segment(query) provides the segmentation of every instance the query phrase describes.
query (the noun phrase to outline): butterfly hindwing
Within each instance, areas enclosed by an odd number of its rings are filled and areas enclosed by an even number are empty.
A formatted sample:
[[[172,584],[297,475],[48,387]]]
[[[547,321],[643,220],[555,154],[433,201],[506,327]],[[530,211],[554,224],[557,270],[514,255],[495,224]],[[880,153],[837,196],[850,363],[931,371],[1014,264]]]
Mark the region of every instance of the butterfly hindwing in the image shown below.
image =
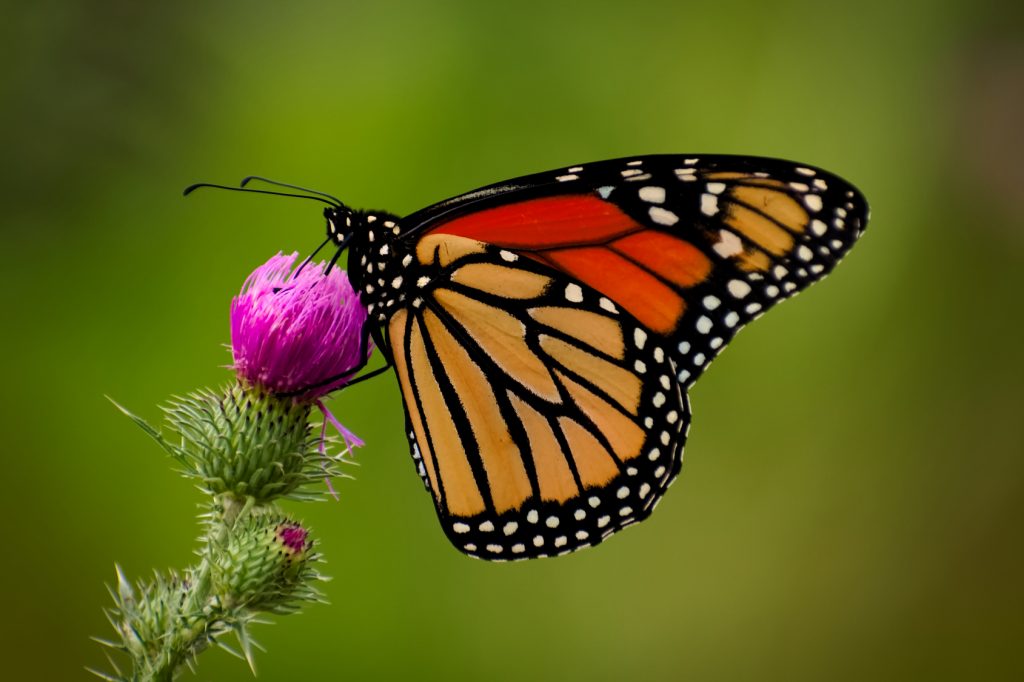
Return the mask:
[[[675,361],[658,338],[606,296],[533,259],[462,237],[438,234],[422,239],[416,252],[423,266],[433,273],[415,301],[392,316],[387,330],[407,412],[414,455],[420,460],[446,535],[467,554],[495,560],[557,555],[597,543],[615,531],[646,517],[679,469],[690,412]]]

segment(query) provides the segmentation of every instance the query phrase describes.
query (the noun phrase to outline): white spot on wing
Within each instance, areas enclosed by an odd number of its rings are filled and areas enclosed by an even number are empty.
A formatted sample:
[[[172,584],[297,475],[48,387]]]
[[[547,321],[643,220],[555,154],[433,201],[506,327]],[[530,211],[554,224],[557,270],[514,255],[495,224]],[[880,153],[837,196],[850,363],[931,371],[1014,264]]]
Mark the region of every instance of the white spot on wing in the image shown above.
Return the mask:
[[[669,226],[676,224],[679,219],[676,214],[663,208],[656,206],[652,206],[649,210],[649,215],[653,221],[659,224]]]
[[[742,280],[734,279],[727,284],[727,289],[732,296],[736,298],[743,298],[751,292],[751,286]]]
[[[574,283],[569,283],[565,289],[565,295],[566,299],[572,302],[578,303],[583,301],[583,292],[580,286]]]
[[[720,231],[720,241],[713,246],[714,251],[724,258],[731,257],[743,252],[743,247],[740,238],[732,232],[724,229]]]
[[[664,203],[666,194],[665,189],[661,187],[653,186],[647,186],[640,188],[638,193],[641,200],[651,203],[659,204]]]
[[[709,216],[713,216],[718,213],[719,209],[717,195],[705,193],[701,197],[701,212]]]

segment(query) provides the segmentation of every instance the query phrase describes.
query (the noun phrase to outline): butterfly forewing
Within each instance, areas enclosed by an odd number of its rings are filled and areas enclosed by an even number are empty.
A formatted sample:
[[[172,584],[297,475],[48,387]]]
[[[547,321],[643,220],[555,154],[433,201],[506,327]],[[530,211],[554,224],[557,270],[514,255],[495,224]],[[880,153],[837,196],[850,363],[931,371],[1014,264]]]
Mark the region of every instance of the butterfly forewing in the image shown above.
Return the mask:
[[[392,352],[405,402],[414,454],[422,462],[421,474],[432,492],[444,530],[457,548],[487,559],[511,559],[555,555],[597,543],[615,531],[646,516],[679,469],[689,412],[675,361],[659,339],[605,295],[540,262],[488,244],[454,235],[436,234],[421,240],[417,255],[435,273],[413,304],[395,314],[389,323]]]
[[[687,385],[693,382],[738,329],[776,303],[802,290],[828,273],[858,238],[868,218],[864,199],[850,184],[824,171],[783,161],[733,156],[650,156],[589,164],[518,179],[457,198],[413,216],[414,232],[458,235],[515,251],[598,291],[629,312],[652,333],[662,336],[680,365],[679,378]]]

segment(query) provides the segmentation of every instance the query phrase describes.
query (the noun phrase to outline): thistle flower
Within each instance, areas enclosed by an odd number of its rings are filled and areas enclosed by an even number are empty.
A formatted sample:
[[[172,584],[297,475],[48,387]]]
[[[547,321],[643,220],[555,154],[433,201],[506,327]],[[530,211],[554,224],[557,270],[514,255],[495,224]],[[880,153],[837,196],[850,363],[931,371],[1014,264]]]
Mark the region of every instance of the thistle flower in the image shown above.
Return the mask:
[[[251,274],[231,305],[231,337],[234,369],[240,378],[253,385],[264,387],[274,393],[299,393],[299,398],[311,402],[343,386],[353,375],[340,376],[370,356],[373,347],[369,345],[361,351],[362,331],[367,315],[342,268],[333,268],[326,277],[324,263],[309,263],[298,270],[294,268],[298,254],[285,255],[278,253]]]
[[[313,583],[327,579],[315,569],[318,558],[306,528],[278,511],[277,499],[318,499],[308,486],[323,476],[331,493],[330,479],[342,457],[326,454],[328,422],[338,428],[347,452],[363,443],[336,420],[320,398],[346,384],[373,351],[361,335],[367,316],[343,271],[312,262],[295,270],[296,254],[278,254],[252,273],[231,305],[232,352],[238,381],[215,391],[201,390],[174,399],[164,409],[168,429],[159,430],[119,405],[120,409],[153,438],[212,499],[202,518],[207,529],[199,563],[179,576],[174,573],[132,586],[119,571],[113,607],[107,612],[118,639],[100,642],[130,658],[133,671],[123,675],[112,658],[113,673],[92,671],[108,681],[151,682],[169,680],[213,643],[245,659],[255,673],[254,650],[260,648],[248,631],[264,611],[285,615],[323,598]],[[319,435],[311,417],[315,406],[324,413]],[[224,643],[223,636],[234,632],[238,650]]]
[[[217,497],[227,494],[237,499],[253,498],[257,504],[266,504],[280,497],[314,499],[319,496],[305,491],[306,485],[322,478],[331,494],[337,497],[329,478],[339,473],[334,465],[340,458],[327,456],[327,424],[332,424],[340,434],[346,453],[364,443],[334,417],[321,400],[322,396],[345,385],[356,367],[372,353],[372,348],[360,349],[366,314],[342,269],[334,269],[326,276],[324,263],[309,263],[295,271],[296,254],[278,254],[256,269],[246,280],[239,295],[232,300],[230,319],[234,368],[241,382],[217,391],[199,391],[174,400],[165,409],[168,425],[177,438],[169,439],[127,410],[120,408],[183,465],[183,474],[198,480],[202,488]],[[324,414],[318,439],[309,418],[314,405]]]

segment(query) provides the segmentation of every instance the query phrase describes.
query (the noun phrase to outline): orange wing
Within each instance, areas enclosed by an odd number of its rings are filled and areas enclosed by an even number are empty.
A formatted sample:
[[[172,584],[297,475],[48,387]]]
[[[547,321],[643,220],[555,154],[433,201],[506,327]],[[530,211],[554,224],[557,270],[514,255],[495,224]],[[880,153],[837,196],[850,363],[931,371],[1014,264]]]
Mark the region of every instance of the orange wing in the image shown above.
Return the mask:
[[[430,207],[402,220],[427,284],[388,320],[398,378],[403,390],[414,454],[449,539],[467,554],[495,560],[551,555],[590,545],[647,515],[678,471],[690,415],[685,391],[742,326],[827,274],[864,231],[868,207],[854,187],[825,171],[786,162],[752,158],[653,156],[578,166],[501,183]]]

